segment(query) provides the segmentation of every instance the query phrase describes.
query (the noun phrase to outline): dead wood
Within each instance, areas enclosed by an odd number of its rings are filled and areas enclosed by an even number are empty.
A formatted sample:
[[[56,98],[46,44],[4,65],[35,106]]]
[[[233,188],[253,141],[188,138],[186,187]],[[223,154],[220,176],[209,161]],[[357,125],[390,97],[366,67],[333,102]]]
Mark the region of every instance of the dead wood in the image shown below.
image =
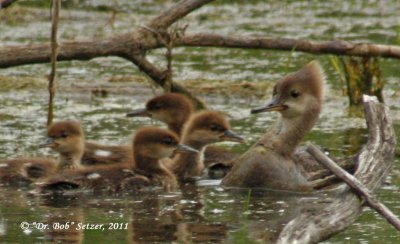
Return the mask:
[[[369,132],[368,142],[359,153],[356,159],[356,169],[354,176],[373,193],[378,189],[390,171],[392,165],[396,144],[396,140],[394,131],[388,109],[385,105],[364,95],[364,108],[367,125]],[[327,203],[323,209],[305,212],[289,222],[280,233],[278,243],[315,243],[324,240],[348,227],[357,219],[361,212],[364,201],[361,199],[345,185],[341,184],[337,189],[337,198],[332,203]]]
[[[59,48],[58,61],[77,60],[88,60],[98,57],[114,56],[121,57],[130,61],[151,78],[160,87],[167,88],[174,92],[180,92],[190,96],[198,108],[205,108],[204,103],[194,97],[181,85],[174,83],[165,85],[169,76],[166,68],[159,68],[147,60],[145,55],[148,50],[166,47],[165,42],[169,34],[167,30],[171,25],[191,12],[214,0],[187,0],[179,2],[156,17],[143,26],[130,33],[122,34],[102,39],[95,39],[87,41],[61,42]],[[174,39],[174,46],[194,46],[263,49],[298,51],[316,54],[328,54],[373,57],[400,58],[400,46],[359,43],[353,43],[345,41],[317,41],[282,38],[227,36],[209,33],[200,33],[181,37]],[[51,47],[47,44],[8,46],[0,48],[0,68],[6,68],[21,65],[51,62]]]
[[[358,195],[364,199],[369,206],[375,210],[380,214],[390,223],[398,230],[400,231],[400,221],[387,207],[377,200],[365,186],[353,176],[344,170],[322,152],[314,145],[310,144],[307,150],[316,160],[330,170],[332,173],[343,181],[355,191]]]
[[[167,28],[175,22],[201,6],[213,0],[188,0],[181,1],[160,14],[143,27],[137,28],[134,32],[117,35],[103,39],[98,39],[87,41],[60,42],[57,61],[80,60],[89,60],[98,57],[114,56],[121,57],[130,61],[136,65],[139,69],[150,77],[159,87],[164,87],[167,77],[167,69],[160,69],[146,59],[145,55],[148,50],[165,46],[159,36],[168,35]],[[27,64],[46,63],[51,61],[51,48],[49,44],[39,44],[35,45],[25,45],[0,48],[0,68],[4,68]],[[187,94],[194,102],[197,108],[205,108],[205,104],[193,96],[182,86],[173,82],[170,87],[172,92],[177,92]]]
[[[354,43],[346,41],[337,40],[331,41],[318,41],[283,38],[255,37],[235,36],[230,36],[208,33],[201,33],[199,34],[189,35],[182,38],[176,42],[176,46],[188,46],[219,47],[240,48],[263,49],[290,51],[297,51],[315,54],[329,54],[350,56],[373,57],[382,57],[400,59],[400,46],[363,43]]]

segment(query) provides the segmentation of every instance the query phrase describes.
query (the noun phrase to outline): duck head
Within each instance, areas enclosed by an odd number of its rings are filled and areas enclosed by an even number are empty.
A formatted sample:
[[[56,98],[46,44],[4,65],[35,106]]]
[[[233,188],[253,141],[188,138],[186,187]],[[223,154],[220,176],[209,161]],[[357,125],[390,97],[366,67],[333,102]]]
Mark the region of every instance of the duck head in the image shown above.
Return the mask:
[[[153,98],[147,102],[145,108],[135,110],[127,113],[127,117],[149,117],[162,122],[166,123],[170,129],[179,134],[182,126],[187,120],[193,111],[193,107],[191,101],[185,96],[180,94],[172,93],[165,93],[167,94],[160,95]]]
[[[62,154],[74,154],[75,152],[79,152],[83,151],[84,147],[85,139],[84,133],[79,122],[75,121],[59,121],[61,122],[56,122],[49,126],[47,132],[47,140],[38,147],[48,147]]]
[[[169,157],[175,153],[194,153],[198,152],[198,151],[188,146],[179,143],[179,137],[173,132],[169,130],[155,127],[140,128],[135,135],[133,141],[133,145],[135,157],[136,160],[142,160],[142,158],[159,159],[165,158]]]
[[[311,113],[315,114],[315,113],[319,114],[321,107],[323,96],[323,91],[324,73],[318,62],[312,61],[306,65],[300,70],[286,76],[277,82],[273,90],[272,99],[265,105],[251,110],[251,113],[256,113],[276,111],[281,113],[283,118],[293,118],[305,115]]]
[[[183,142],[190,142],[190,145],[205,145],[225,141],[238,142],[243,143],[244,139],[232,131],[228,122],[222,115],[215,111],[203,111],[193,115],[186,124],[184,129],[183,136]]]

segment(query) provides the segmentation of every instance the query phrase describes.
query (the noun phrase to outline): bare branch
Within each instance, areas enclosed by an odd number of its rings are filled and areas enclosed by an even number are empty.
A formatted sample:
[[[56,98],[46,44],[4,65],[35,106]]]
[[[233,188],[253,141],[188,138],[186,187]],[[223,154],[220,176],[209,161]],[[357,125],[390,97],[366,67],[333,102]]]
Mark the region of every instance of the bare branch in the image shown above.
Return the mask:
[[[358,179],[344,170],[333,161],[314,145],[310,144],[307,150],[319,163],[323,165],[354,190],[354,192],[364,199],[370,207],[374,209],[380,214],[391,224],[400,232],[400,221],[396,215],[389,209],[383,204],[376,199],[372,194],[369,189],[364,186]]]
[[[176,41],[176,46],[187,46],[220,47],[241,48],[264,49],[291,51],[298,51],[316,54],[329,54],[353,56],[372,57],[382,57],[400,59],[400,46],[362,43],[353,43],[346,41],[317,41],[282,38],[253,37],[235,36],[227,36],[215,34],[201,33],[200,34],[188,35]]]
[[[159,31],[160,30],[164,30],[166,29],[175,22],[188,14],[193,11],[208,3],[214,1],[212,0],[183,0],[173,6],[162,13],[157,17],[150,21],[148,25],[149,27]]]

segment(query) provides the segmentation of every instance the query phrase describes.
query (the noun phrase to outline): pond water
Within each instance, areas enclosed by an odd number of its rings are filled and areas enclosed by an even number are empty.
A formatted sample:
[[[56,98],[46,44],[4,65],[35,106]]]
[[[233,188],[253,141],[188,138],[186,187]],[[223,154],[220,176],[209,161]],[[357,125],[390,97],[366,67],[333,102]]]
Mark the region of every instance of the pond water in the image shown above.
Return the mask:
[[[179,192],[116,196],[104,195],[85,195],[48,199],[33,196],[25,189],[0,187],[0,242],[32,243],[49,241],[92,242],[184,243],[188,242],[235,243],[270,242],[289,220],[307,208],[317,208],[320,202],[330,201],[332,196],[321,194],[315,195],[268,191],[230,190],[219,187],[216,182],[203,182],[201,186],[185,185]],[[230,120],[234,129],[248,140],[244,145],[226,144],[222,145],[238,152],[244,152],[265,130],[277,118],[276,114],[249,115],[249,108],[262,104],[269,96],[275,80],[296,69],[313,59],[319,60],[327,74],[324,106],[320,121],[305,139],[326,148],[335,156],[351,155],[358,151],[366,140],[365,122],[359,109],[349,109],[347,98],[342,93],[342,86],[328,56],[319,56],[293,52],[206,48],[176,48],[174,52],[174,79],[193,89],[211,108],[223,111]],[[225,34],[256,35],[323,40],[339,39],[387,44],[400,44],[400,2],[395,0],[379,1],[337,1],[228,1],[217,1],[198,10],[181,21],[179,25],[189,24],[188,33],[207,31]],[[59,63],[57,96],[55,103],[55,119],[76,119],[81,120],[89,140],[107,144],[127,144],[133,131],[140,126],[159,123],[145,119],[131,119],[124,117],[127,111],[140,107],[159,90],[154,91],[145,78],[132,64],[121,58],[100,58],[85,62],[75,61]],[[50,151],[38,150],[37,145],[44,139],[47,107],[46,76],[49,72],[49,64],[37,64],[0,70],[0,158],[34,155],[52,155]],[[175,2],[164,0],[135,1],[121,0],[105,1],[101,0],[85,1],[65,1],[61,14],[59,34],[61,40],[72,40],[98,38],[133,30]],[[47,1],[22,1],[18,4],[0,12],[0,46],[48,42],[50,25]],[[346,230],[329,239],[325,243],[400,243],[400,235],[375,212],[366,207],[360,218]],[[399,65],[397,60],[384,59],[380,61],[385,84],[384,94],[395,124],[396,135],[400,135]],[[393,170],[377,197],[399,216],[400,157],[398,149]],[[149,53],[149,60],[163,67],[165,50],[156,50]],[[245,81],[263,88],[252,91],[234,88]],[[79,224],[104,224],[104,231],[84,229]],[[21,222],[30,222],[31,229],[21,230]],[[107,90],[106,96],[99,96],[97,91]],[[112,22],[112,11],[117,14]],[[60,230],[70,224],[69,230]],[[51,228],[44,228],[47,223]]]

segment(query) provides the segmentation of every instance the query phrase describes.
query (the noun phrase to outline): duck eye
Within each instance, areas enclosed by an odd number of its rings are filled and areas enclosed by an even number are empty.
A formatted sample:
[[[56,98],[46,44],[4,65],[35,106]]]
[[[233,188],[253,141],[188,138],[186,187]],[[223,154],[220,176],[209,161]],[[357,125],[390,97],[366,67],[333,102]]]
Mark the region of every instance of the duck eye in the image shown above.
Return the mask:
[[[213,125],[209,125],[211,126],[209,127],[211,131],[215,131],[213,132],[218,131],[222,129],[218,126],[214,124]]]
[[[151,103],[150,105],[149,103],[148,109],[151,110],[157,110],[162,108],[162,104],[160,103]]]
[[[175,140],[174,140],[171,138],[166,138],[162,140],[162,143],[166,145],[175,145],[176,144]]]
[[[300,96],[300,93],[298,91],[294,90],[292,91],[291,91],[290,95],[294,98],[296,98]]]

